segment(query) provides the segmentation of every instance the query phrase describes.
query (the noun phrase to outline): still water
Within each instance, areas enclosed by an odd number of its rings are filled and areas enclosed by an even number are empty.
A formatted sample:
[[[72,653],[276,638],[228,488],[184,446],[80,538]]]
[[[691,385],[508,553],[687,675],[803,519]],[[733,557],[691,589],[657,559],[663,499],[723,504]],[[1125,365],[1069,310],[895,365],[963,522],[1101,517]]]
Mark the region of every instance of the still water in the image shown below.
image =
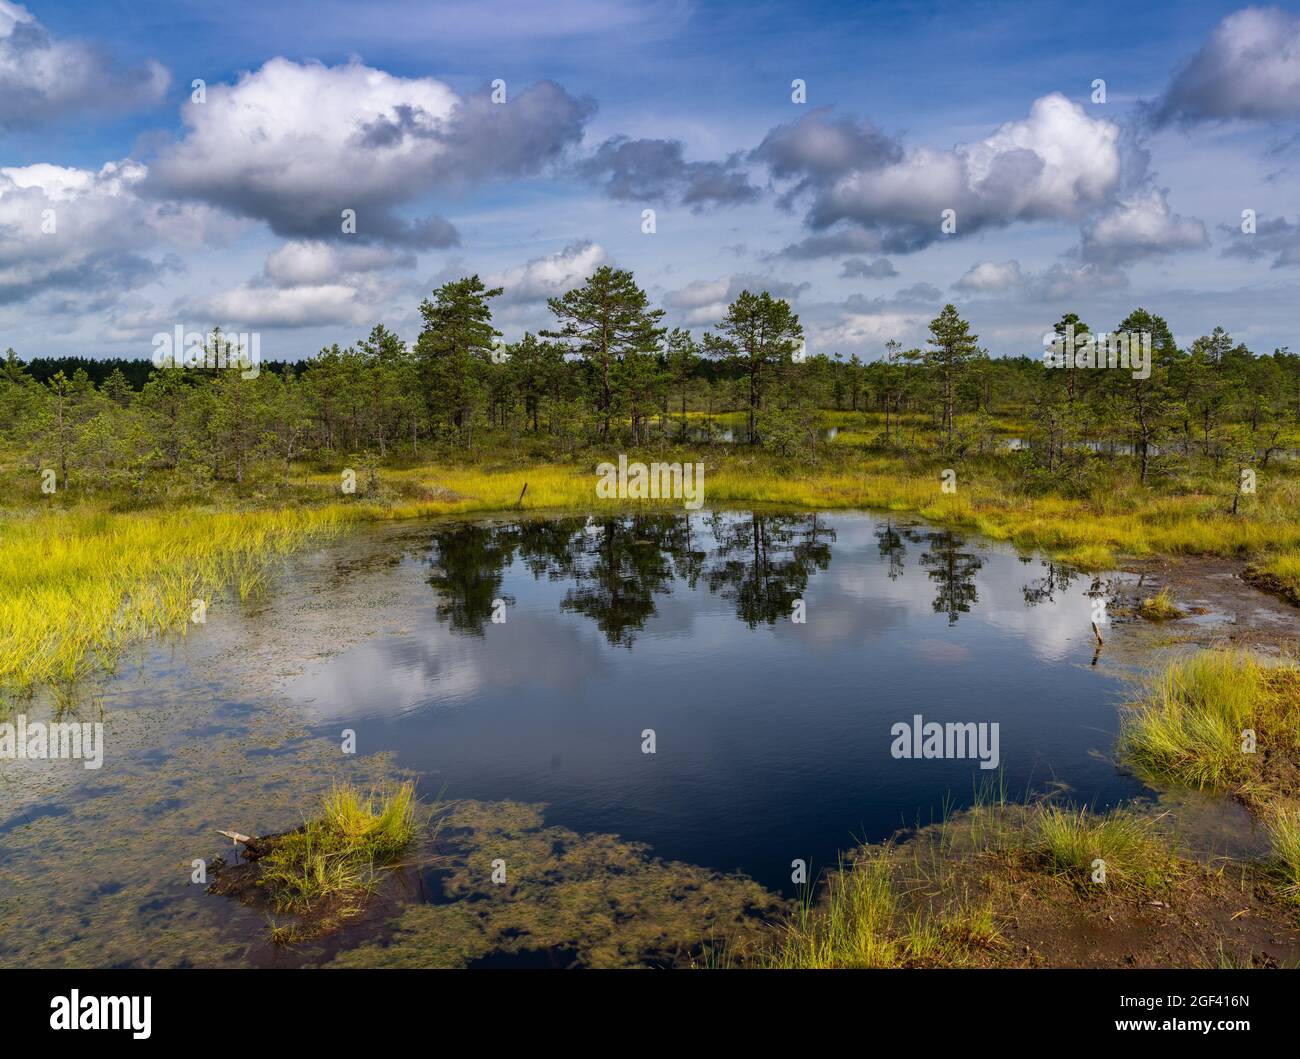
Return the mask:
[[[1109,764],[1121,681],[1092,667],[1091,604],[1106,584],[962,535],[860,515],[743,514],[603,518],[443,526],[409,549],[391,577],[421,580],[428,592],[402,633],[371,638],[302,674],[287,690],[323,732],[352,728],[364,734],[366,748],[390,750],[451,797],[545,802],[549,819],[576,830],[610,832],[650,844],[659,854],[725,870],[742,870],[766,886],[788,889],[792,858],[827,864],[856,839],[876,840],[941,813],[944,800],[967,803],[976,787],[998,776],[1014,794],[1064,781],[1081,801],[1108,806],[1141,790]],[[998,724],[1000,760],[983,770],[977,760],[905,760],[891,755],[891,728],[919,715],[926,721]],[[654,731],[655,753],[645,753],[646,730]]]
[[[660,860],[643,864],[620,849],[624,907],[644,877],[666,895],[690,872],[743,873],[771,891],[792,896],[791,861],[805,859],[814,874],[859,840],[877,840],[970,803],[977,787],[996,780],[1014,797],[1066,785],[1070,799],[1104,808],[1145,792],[1110,761],[1125,671],[1094,662],[1092,602],[1117,590],[1115,578],[1080,574],[979,538],[877,515],[705,512],[369,526],[284,561],[254,599],[214,604],[205,627],[141,647],[86,694],[81,719],[104,721],[105,767],[4,774],[0,790],[0,894],[5,914],[0,964],[247,965],[291,958],[267,947],[264,917],[194,885],[191,866],[230,852],[217,827],[264,834],[294,826],[338,777],[364,783],[375,762],[415,771],[424,798],[461,801],[484,827],[483,861],[507,841],[515,859],[583,849],[576,889],[540,888],[536,900],[557,902],[552,921],[604,879],[608,844],[583,845],[583,836],[615,835]],[[998,769],[971,759],[904,760],[892,755],[894,725],[926,722],[998,725]],[[415,959],[434,964],[497,951],[536,923],[485,929],[450,951],[448,919],[411,926]],[[661,908],[648,905],[626,924],[658,923]],[[624,959],[600,940],[582,958]],[[355,733],[357,755],[340,754],[345,731]],[[754,898],[726,882],[739,904]]]

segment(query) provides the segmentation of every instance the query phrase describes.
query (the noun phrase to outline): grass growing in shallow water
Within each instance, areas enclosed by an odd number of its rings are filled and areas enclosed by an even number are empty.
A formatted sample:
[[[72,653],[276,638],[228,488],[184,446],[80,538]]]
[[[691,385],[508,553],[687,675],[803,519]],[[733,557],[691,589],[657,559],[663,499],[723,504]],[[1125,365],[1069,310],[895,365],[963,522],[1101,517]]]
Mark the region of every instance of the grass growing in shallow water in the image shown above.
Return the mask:
[[[294,831],[257,838],[234,835],[245,844],[243,861],[230,865],[220,858],[213,863],[209,893],[235,898],[245,904],[264,907],[271,919],[271,941],[281,945],[304,941],[332,931],[361,912],[385,870],[400,867],[402,859],[430,818],[418,807],[412,782],[363,791],[350,785],[336,786],[323,796],[317,813]],[[294,917],[289,923],[275,921],[276,913]]]
[[[1207,650],[1169,664],[1149,680],[1140,697],[1121,717],[1119,757],[1149,780],[1211,790],[1233,791],[1256,808],[1266,805],[1293,779],[1300,756],[1300,669],[1291,664],[1269,666],[1248,652],[1237,650]]]
[[[0,688],[26,689],[38,684],[76,683],[100,666],[111,668],[125,645],[149,635],[188,628],[198,599],[208,604],[225,585],[237,584],[244,596],[253,590],[267,561],[333,530],[342,520],[332,509],[310,509],[216,512],[185,508],[165,513],[113,513],[88,507],[1,519],[4,546],[0,551]]]
[[[59,507],[32,500],[0,516],[0,690],[76,682],[102,665],[111,667],[125,644],[160,632],[185,630],[196,598],[209,601],[228,584],[249,592],[273,558],[350,522],[509,511],[591,511],[629,506],[595,497],[595,465],[617,455],[618,443],[569,456],[529,459],[512,450],[483,449],[472,463],[452,462],[380,468],[378,493],[343,497],[337,471],[318,468],[269,495],[227,491],[198,503],[174,499],[165,475],[117,502],[166,504],[162,509],[114,511],[104,501],[58,496]],[[1095,461],[1095,480],[1079,495],[1042,495],[1025,487],[1019,458],[1004,454],[962,459],[958,494],[942,493],[940,471],[950,460],[923,452],[874,450],[851,441],[850,433],[819,447],[815,460],[788,458],[746,446],[667,446],[628,452],[630,460],[705,463],[705,506],[777,505],[806,510],[872,509],[913,513],[1095,570],[1112,567],[1119,555],[1186,554],[1256,557],[1261,586],[1293,586],[1300,601],[1300,473],[1290,465],[1274,467],[1240,516],[1229,515],[1227,488],[1219,477],[1192,465],[1173,479],[1143,486],[1124,462]],[[680,501],[643,501],[664,510],[681,510]],[[24,497],[16,486],[6,495]]]
[[[328,900],[339,915],[356,911],[360,900],[373,886],[379,868],[396,860],[413,840],[420,826],[412,782],[386,790],[364,793],[351,786],[336,787],[323,800],[319,815],[306,822],[300,829],[270,840],[271,851],[260,859],[259,885],[266,890],[275,911],[305,914]]]
[[[805,899],[769,947],[751,963],[780,968],[893,967],[993,965],[1020,962],[1022,954],[1010,951],[1001,925],[1032,909],[1047,909],[1064,923],[1114,905],[1114,898],[1131,905],[1131,896],[1162,894],[1187,871],[1154,820],[1123,809],[1104,814],[1062,808],[1043,802],[1017,806],[982,798],[975,808],[919,831],[904,842],[862,848],[848,864],[829,874],[819,900]],[[1098,874],[1099,860],[1105,860],[1105,876]]]
[[[1172,620],[1184,617],[1184,612],[1175,605],[1167,588],[1162,588],[1156,596],[1143,599],[1138,608],[1140,616],[1151,621],[1161,621]]]

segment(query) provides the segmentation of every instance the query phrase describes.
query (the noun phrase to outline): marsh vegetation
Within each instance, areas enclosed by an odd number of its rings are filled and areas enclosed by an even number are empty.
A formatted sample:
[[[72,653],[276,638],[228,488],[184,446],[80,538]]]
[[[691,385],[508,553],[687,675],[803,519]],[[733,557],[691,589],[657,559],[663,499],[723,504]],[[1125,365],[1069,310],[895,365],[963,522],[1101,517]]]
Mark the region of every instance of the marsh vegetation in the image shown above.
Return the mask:
[[[760,947],[716,961],[732,965],[789,968],[1055,966],[1293,966],[1300,957],[1287,864],[1279,858],[1251,863],[1212,862],[1180,849],[1164,818],[1145,807],[1098,812],[1041,801],[1026,804],[986,798],[974,807],[895,841],[856,849]]]

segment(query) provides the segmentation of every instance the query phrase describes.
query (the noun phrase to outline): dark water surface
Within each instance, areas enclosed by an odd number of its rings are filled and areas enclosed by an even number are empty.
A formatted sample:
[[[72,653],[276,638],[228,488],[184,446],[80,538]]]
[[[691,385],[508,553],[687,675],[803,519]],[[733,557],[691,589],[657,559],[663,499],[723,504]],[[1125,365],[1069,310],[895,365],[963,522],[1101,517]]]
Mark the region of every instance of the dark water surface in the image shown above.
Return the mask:
[[[862,515],[745,515],[623,517],[442,526],[411,547],[390,576],[428,585],[401,633],[375,636],[305,672],[285,689],[325,735],[355,729],[363,752],[381,749],[428,775],[425,794],[547,803],[547,820],[575,830],[608,832],[651,844],[657,854],[726,870],[742,870],[765,885],[789,891],[793,858],[825,866],[856,839],[875,840],[969,802],[977,785],[997,780],[1016,795],[1062,781],[1080,801],[1109,806],[1144,789],[1109,763],[1123,681],[1092,666],[1091,596],[1108,584],[959,534]],[[891,726],[920,714],[925,721],[998,723],[1000,760],[992,771],[973,760],[900,760],[891,756]],[[645,730],[654,730],[656,753],[643,753]]]

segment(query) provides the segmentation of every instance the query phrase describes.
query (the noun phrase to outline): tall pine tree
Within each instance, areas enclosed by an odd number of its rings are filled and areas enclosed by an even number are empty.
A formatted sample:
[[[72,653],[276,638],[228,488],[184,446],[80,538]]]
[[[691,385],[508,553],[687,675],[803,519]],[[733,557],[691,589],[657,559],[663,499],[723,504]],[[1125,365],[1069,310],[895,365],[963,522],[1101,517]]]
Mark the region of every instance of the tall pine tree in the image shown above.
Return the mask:
[[[548,300],[548,306],[557,319],[558,330],[542,332],[543,336],[562,339],[591,365],[595,378],[597,410],[601,418],[601,437],[608,439],[615,410],[620,367],[623,361],[656,353],[665,328],[658,326],[664,314],[662,309],[649,310],[647,294],[635,283],[632,272],[603,265],[580,287]]]

